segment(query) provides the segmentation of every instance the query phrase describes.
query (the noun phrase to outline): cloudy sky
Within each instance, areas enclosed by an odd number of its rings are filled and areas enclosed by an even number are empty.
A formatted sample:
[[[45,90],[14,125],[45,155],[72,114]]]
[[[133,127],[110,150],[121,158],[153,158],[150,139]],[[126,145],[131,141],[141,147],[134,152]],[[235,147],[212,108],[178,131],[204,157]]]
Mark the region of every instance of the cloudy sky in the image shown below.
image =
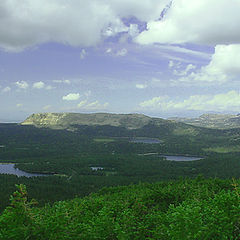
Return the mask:
[[[101,112],[124,113],[143,113],[148,115],[166,118],[174,116],[185,116],[192,117],[211,112],[222,113],[240,113],[240,33],[239,29],[240,15],[240,0],[146,0],[142,1],[136,0],[21,0],[0,0],[0,121],[21,121],[32,113],[43,112]]]

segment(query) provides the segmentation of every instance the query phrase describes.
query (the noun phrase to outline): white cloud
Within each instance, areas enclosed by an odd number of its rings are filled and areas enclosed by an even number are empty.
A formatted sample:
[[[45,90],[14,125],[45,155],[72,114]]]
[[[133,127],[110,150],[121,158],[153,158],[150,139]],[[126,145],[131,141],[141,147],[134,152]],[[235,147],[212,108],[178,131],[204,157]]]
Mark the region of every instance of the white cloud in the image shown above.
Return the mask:
[[[87,100],[85,100],[81,101],[78,105],[77,104],[78,108],[82,108],[83,107],[87,104]]]
[[[190,64],[186,65],[184,69],[181,68],[183,68],[181,62],[178,62],[176,63],[172,61],[169,61],[169,68],[173,70],[173,74],[177,76],[185,76],[191,72],[192,72],[192,70],[196,69],[196,66],[192,64]]]
[[[50,85],[49,85],[48,86],[47,85],[45,89],[47,90],[51,90],[55,88]]]
[[[174,67],[174,61],[170,60],[168,66],[170,68]]]
[[[215,48],[215,52],[212,57],[210,64],[206,67],[206,71],[209,73],[214,74],[224,74],[235,75],[240,74],[240,65],[238,61],[239,58],[240,60],[240,44],[234,44],[230,45],[217,45]]]
[[[70,93],[67,95],[62,97],[63,100],[70,101],[74,101],[79,99],[80,98],[80,94],[78,93]]]
[[[113,10],[115,12],[120,16],[123,17],[134,16],[140,20],[143,21],[148,21],[156,19],[158,19],[162,11],[169,2],[169,0],[160,0],[162,1],[156,0],[146,0],[142,1],[136,0],[113,0],[109,1],[110,0],[106,1]]]
[[[7,92],[11,91],[11,88],[9,87],[4,87],[6,88],[2,89],[2,92],[6,93]]]
[[[82,49],[80,53],[80,59],[84,59],[86,57],[87,53],[85,49]]]
[[[205,111],[239,111],[240,101],[240,94],[236,91],[233,90],[226,93],[219,94],[213,95],[193,95],[186,99],[178,101],[171,100],[168,96],[155,97],[149,100],[143,102],[139,104],[141,108],[150,110],[169,111],[181,110],[182,111],[190,110]]]
[[[112,53],[112,49],[110,48],[108,48],[108,50],[107,48],[105,52],[108,54]]]
[[[82,46],[80,47],[94,46],[102,40],[107,34],[111,36],[119,32],[128,31],[128,27],[124,25],[121,19],[131,16],[134,16],[144,21],[149,21],[157,18],[166,4],[169,0],[147,0],[143,1],[133,0],[113,0],[109,1],[103,0],[93,0],[89,1],[81,0],[23,0],[20,5],[18,0],[1,0],[0,7],[1,11],[0,18],[0,30],[1,34],[0,39],[0,47],[9,51],[19,51],[38,44],[49,42],[57,42],[74,46]]]
[[[212,56],[210,63],[202,68],[194,72],[190,70],[195,70],[195,67],[190,65],[182,72],[187,74],[181,74],[181,72],[177,72],[179,76],[184,76],[180,78],[179,77],[178,82],[186,82],[196,84],[207,82],[212,83],[222,83],[227,82],[234,81],[239,79],[240,70],[240,66],[237,59],[240,59],[240,44],[233,44],[229,45],[217,45],[215,48],[215,52]]]
[[[16,86],[21,89],[26,89],[30,86],[29,85],[26,81],[19,81],[15,82]]]
[[[41,81],[33,83],[33,88],[37,89],[41,89],[45,87],[45,83]]]
[[[15,107],[19,108],[23,106],[23,104],[19,103],[15,105],[17,106]]]
[[[240,20],[239,10],[240,6],[239,0],[173,0],[170,8],[161,19],[160,15],[166,6],[172,0],[146,0],[142,1],[136,0],[94,0],[90,1],[80,0],[25,0],[19,5],[19,0],[1,0],[0,7],[1,11],[0,18],[0,47],[9,51],[19,51],[32,46],[48,42],[55,42],[82,47],[95,46],[106,37],[113,36],[120,32],[128,33],[129,36],[136,37],[136,41],[143,44],[154,43],[184,43],[189,42],[209,44],[230,44],[239,43],[240,39],[240,33],[238,24]],[[147,30],[139,34],[139,30],[137,24],[132,24],[128,27],[123,24],[122,19],[130,16],[135,16],[138,20],[147,22]]]
[[[147,25],[147,30],[141,33],[135,40],[139,43],[145,44],[156,43],[184,43],[189,42],[207,44],[232,44],[240,42],[240,33],[239,28],[240,16],[239,12],[240,6],[240,0],[193,0],[176,0],[172,2],[171,7],[162,20],[157,20],[149,21]]]
[[[180,61],[176,61],[170,60],[168,66],[171,70],[173,67],[173,69],[177,69],[181,68],[181,62]]]
[[[93,102],[89,102],[86,100],[81,101],[78,105],[78,108],[85,110],[105,110],[109,105],[109,103],[105,103],[103,104],[99,103],[99,101],[97,100]]]
[[[197,58],[205,60],[210,60],[212,55],[207,52],[203,52],[203,51],[189,49],[183,46],[185,45],[180,46],[172,45],[166,44],[168,45],[162,44],[160,45],[154,45],[154,51],[158,54],[165,53],[166,55],[164,56],[168,57],[167,56],[171,59],[176,60],[175,58],[177,58],[182,61],[185,59],[183,57],[183,56],[188,57],[186,56],[191,56],[191,63],[193,60],[193,58]],[[173,56],[173,54],[169,54],[170,53],[178,53],[182,55],[177,57],[176,54],[174,54],[176,56]],[[189,61],[189,60],[186,59],[184,60],[190,62]]]
[[[104,29],[102,33],[104,37],[111,37],[115,35],[120,32],[124,32],[128,31],[128,27],[127,27],[122,23],[120,19],[116,19],[111,23],[109,23],[109,26],[105,29]]]
[[[118,51],[117,50],[116,56],[122,56],[122,57],[127,55],[128,51],[126,48],[124,48],[122,49]]]
[[[49,105],[47,105],[43,107],[43,110],[48,110],[53,106]]]
[[[136,84],[136,88],[141,89],[143,89],[147,88],[147,84]]]
[[[53,80],[54,83],[61,83],[70,84],[72,82],[69,80]]]
[[[88,99],[89,95],[90,97],[92,93],[91,90],[89,90],[85,92],[84,94]]]
[[[137,24],[130,24],[128,32],[129,35],[133,38],[137,37],[140,32]]]
[[[158,96],[160,97],[155,97],[149,100],[147,100],[143,102],[140,103],[139,106],[145,109],[153,109],[162,110],[167,108],[165,106],[169,98],[166,96]]]

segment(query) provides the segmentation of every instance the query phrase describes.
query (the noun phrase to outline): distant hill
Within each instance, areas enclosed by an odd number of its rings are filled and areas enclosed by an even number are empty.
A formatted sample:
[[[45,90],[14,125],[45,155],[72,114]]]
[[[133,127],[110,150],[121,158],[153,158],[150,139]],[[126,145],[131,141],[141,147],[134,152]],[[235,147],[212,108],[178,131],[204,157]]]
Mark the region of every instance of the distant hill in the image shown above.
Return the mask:
[[[90,114],[74,113],[36,113],[38,114],[33,114],[26,119],[26,120],[21,123],[21,125],[33,125],[37,127],[48,127],[58,129],[65,129],[70,127],[74,125],[89,125],[87,126],[100,125],[98,126],[108,125],[116,127],[124,127],[128,129],[137,129],[143,127],[151,122],[151,118],[147,116],[140,114],[121,114],[99,113]]]
[[[152,118],[148,116],[141,114],[121,114],[99,113],[88,114],[76,113],[36,113],[38,114],[33,114],[20,124],[23,125],[31,125],[40,128],[62,129],[73,130],[79,130],[79,127],[82,126],[94,127],[95,135],[97,130],[101,132],[105,130],[104,129],[108,131],[111,130],[107,128],[101,128],[105,126],[110,126],[116,132],[117,127],[123,136],[123,128],[127,130],[127,133],[124,135],[129,135],[129,130],[138,130],[138,132],[142,132],[142,135],[148,135],[153,137],[158,134],[159,128],[161,131],[161,135],[189,135],[193,136],[199,133],[199,128],[184,123],[176,122],[171,120],[167,120],[160,118]]]
[[[181,122],[192,125],[197,126],[209,128],[227,129],[236,128],[240,128],[240,115],[220,114],[204,114],[197,118],[179,118],[175,117],[173,118],[169,118],[169,120],[173,120],[177,122]]]

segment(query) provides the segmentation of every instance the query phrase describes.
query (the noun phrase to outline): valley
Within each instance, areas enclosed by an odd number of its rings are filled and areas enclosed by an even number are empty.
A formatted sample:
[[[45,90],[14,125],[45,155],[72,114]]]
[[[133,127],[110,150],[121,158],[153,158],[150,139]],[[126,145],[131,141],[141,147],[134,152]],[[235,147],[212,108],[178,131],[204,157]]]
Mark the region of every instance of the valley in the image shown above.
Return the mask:
[[[82,125],[76,124],[76,119],[81,122],[82,115],[75,114],[72,121],[72,114],[66,114],[58,120],[55,114],[35,115],[31,122],[40,122],[39,117],[45,123],[31,125],[28,120],[21,124],[0,124],[0,146],[0,159],[0,163],[14,163],[16,168],[29,174],[44,174],[44,177],[17,177],[13,175],[1,174],[1,184],[6,190],[0,194],[2,204],[0,209],[4,209],[8,202],[8,198],[15,184],[23,183],[28,187],[30,196],[38,200],[40,205],[59,200],[70,199],[76,196],[85,196],[103,187],[121,185],[126,185],[142,181],[147,182],[164,181],[187,177],[194,178],[200,174],[206,177],[232,178],[240,176],[239,152],[235,150],[240,143],[240,129],[229,130],[209,129],[162,119],[152,118],[141,115],[128,115],[100,114],[100,121],[97,114],[83,116],[89,120],[88,124]],[[202,158],[196,161],[169,161],[164,157],[169,155],[193,156]],[[229,151],[219,152],[219,149],[227,149]],[[102,169],[91,169],[94,167],[101,167]],[[131,125],[137,120],[136,126]],[[54,115],[54,121],[49,117]],[[55,123],[60,121],[60,127]]]
[[[240,143],[240,128],[230,129],[213,129],[194,126],[183,123],[139,115],[122,115],[104,114],[104,120],[92,115],[83,116],[89,120],[83,124],[76,124],[76,118],[80,123],[82,115],[75,114],[73,120],[66,114],[58,120],[55,114],[44,114],[46,115],[34,115],[31,124],[28,120],[22,124],[0,124],[0,177],[0,212],[0,237],[13,232],[20,239],[29,236],[39,239],[45,239],[50,237],[66,239],[67,235],[71,234],[70,239],[87,239],[91,236],[100,239],[118,238],[133,239],[137,236],[146,238],[149,234],[155,239],[171,239],[174,235],[181,239],[182,230],[178,233],[178,227],[185,229],[177,223],[187,220],[194,222],[198,213],[194,212],[192,206],[197,207],[202,214],[200,218],[205,222],[205,227],[215,224],[204,209],[211,209],[216,212],[215,216],[222,217],[233,226],[237,226],[238,190],[238,185],[230,179],[238,179],[240,175],[240,165],[238,147]],[[196,229],[185,233],[185,237],[194,237],[195,231],[203,237],[208,235],[208,231]],[[238,231],[231,228],[226,224],[222,224],[221,228],[232,232],[229,234],[238,236]],[[226,207],[224,212],[216,210],[222,203]],[[173,224],[177,227],[168,230],[168,224]],[[80,225],[88,226],[88,231],[84,228],[80,231]],[[28,226],[22,231],[17,230],[26,224]],[[225,217],[231,207],[231,216]],[[180,214],[182,218],[175,218],[176,214]],[[211,236],[217,236],[215,229]],[[17,191],[9,198],[17,186]],[[128,224],[124,224],[124,219],[128,219]],[[186,216],[189,210],[192,216]],[[54,121],[49,117],[54,115]],[[162,230],[157,227],[160,223]],[[76,215],[83,216],[77,219]],[[105,230],[99,233],[100,228]],[[133,125],[136,119],[137,125]],[[37,118],[41,116],[41,121]],[[31,201],[26,199],[36,199]]]

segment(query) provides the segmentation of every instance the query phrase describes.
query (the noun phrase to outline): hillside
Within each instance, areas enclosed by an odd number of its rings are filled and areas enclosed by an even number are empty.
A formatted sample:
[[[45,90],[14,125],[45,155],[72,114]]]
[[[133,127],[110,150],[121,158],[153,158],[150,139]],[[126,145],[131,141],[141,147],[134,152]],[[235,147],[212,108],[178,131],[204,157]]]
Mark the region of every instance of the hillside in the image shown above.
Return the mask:
[[[140,114],[121,114],[99,113],[90,114],[74,113],[37,113],[30,116],[19,125],[26,126],[33,126],[39,128],[61,129],[65,129],[73,131],[78,131],[86,135],[102,135],[109,136],[128,137],[139,136],[152,137],[175,136],[187,135],[190,136],[195,136],[202,131],[200,128],[183,123],[170,120],[166,120],[161,118],[153,118]]]
[[[97,125],[101,126],[104,125],[108,125],[118,127],[124,127],[128,129],[135,129],[140,128],[147,124],[151,121],[150,117],[140,114],[121,114],[99,113],[90,114],[72,113],[36,113],[38,114],[33,114],[26,119],[26,120],[21,123],[21,125],[33,125],[37,127],[48,127],[58,129],[63,129],[71,127],[73,125],[90,125],[88,126]]]
[[[195,177],[201,174],[207,177],[231,178],[240,176],[239,154],[240,150],[240,129],[223,130],[202,128],[172,121],[152,118],[150,122],[142,127],[135,129],[105,125],[74,125],[75,131],[59,130],[43,127],[36,127],[32,125],[0,124],[0,146],[6,146],[0,149],[0,163],[16,163],[16,167],[23,171],[42,174],[50,173],[50,176],[42,178],[26,178],[9,175],[0,175],[0,188],[4,190],[0,194],[0,212],[8,204],[8,197],[13,190],[13,185],[22,183],[28,186],[30,196],[37,199],[41,206],[45,203],[69,199],[75,196],[84,196],[99,189],[104,186],[124,185],[147,181],[151,182],[163,180],[176,179],[181,176],[186,177]],[[176,155],[199,156],[205,158],[197,161],[181,162],[165,161],[161,155]],[[159,140],[158,144],[135,143],[132,139],[149,139]],[[102,171],[93,171],[91,167],[103,167]]]
[[[56,202],[53,206],[48,205],[43,208],[32,207],[37,203],[34,201],[27,201],[27,195],[25,185],[19,185],[18,190],[11,196],[11,205],[3,213],[0,217],[0,239],[36,239],[40,240],[44,239],[104,239],[108,240],[119,239],[162,239],[166,240],[201,239],[211,240],[228,239],[236,240],[240,238],[239,221],[240,202],[239,191],[239,181],[213,179],[207,180],[200,177],[193,180],[183,180],[167,182],[160,182],[152,184],[147,183],[122,187],[103,188],[100,192],[84,198],[77,198],[73,200]]]
[[[239,239],[239,180],[233,181],[228,179],[239,178],[240,174],[239,154],[240,150],[240,129],[221,130],[197,127],[183,123],[138,115],[92,114],[37,114],[32,116],[21,125],[15,124],[0,124],[0,145],[5,147],[0,149],[0,162],[7,163],[15,163],[17,168],[32,173],[49,173],[49,176],[28,178],[5,174],[0,175],[0,186],[2,190],[0,194],[0,212],[0,239],[110,239],[180,239]],[[200,156],[204,158],[196,161],[168,161],[162,155]],[[149,139],[147,138],[159,139],[158,144],[134,143],[131,139]],[[26,189],[22,184],[26,185],[29,192],[29,198],[34,198],[39,202],[35,207],[35,201],[27,201]],[[19,185],[17,190],[10,199],[10,207],[5,208],[9,204],[8,197],[13,192],[15,183]],[[200,175],[212,179],[204,180]],[[74,128],[75,131],[66,131]],[[92,170],[99,167],[101,170]]]
[[[240,115],[219,114],[218,114],[204,114],[197,118],[176,118],[178,117],[171,118],[168,120],[173,120],[177,122],[181,122],[192,125],[197,126],[209,128],[225,129],[238,128],[240,127]]]

